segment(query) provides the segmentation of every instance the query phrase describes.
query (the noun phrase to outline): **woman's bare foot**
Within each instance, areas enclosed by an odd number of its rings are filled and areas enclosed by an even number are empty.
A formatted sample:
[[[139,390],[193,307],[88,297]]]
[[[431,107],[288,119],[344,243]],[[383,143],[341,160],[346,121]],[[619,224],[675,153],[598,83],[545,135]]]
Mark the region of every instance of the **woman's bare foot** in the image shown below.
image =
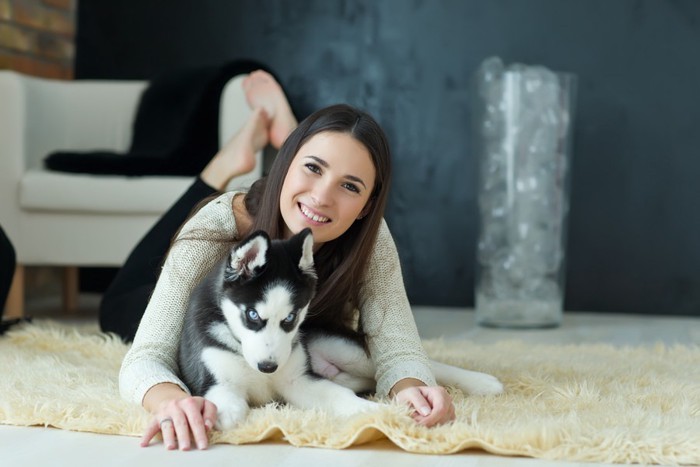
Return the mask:
[[[240,129],[217,153],[201,173],[200,177],[204,182],[220,191],[224,190],[230,181],[235,177],[243,175],[253,170],[256,164],[256,154],[270,142],[268,132],[271,122],[265,109],[259,108],[253,110],[248,120]]]
[[[258,70],[251,73],[244,79],[242,84],[249,106],[253,109],[264,108],[272,122],[269,131],[270,144],[279,149],[291,132],[297,127],[298,123],[291,110],[291,108],[281,87],[272,75],[262,70]]]

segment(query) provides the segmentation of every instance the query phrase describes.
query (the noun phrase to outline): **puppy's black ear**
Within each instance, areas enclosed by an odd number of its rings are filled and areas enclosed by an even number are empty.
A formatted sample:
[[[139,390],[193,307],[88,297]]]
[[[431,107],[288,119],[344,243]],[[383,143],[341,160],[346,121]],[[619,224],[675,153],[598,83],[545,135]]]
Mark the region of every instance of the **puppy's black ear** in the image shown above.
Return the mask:
[[[315,279],[316,275],[314,266],[313,249],[314,244],[312,231],[308,228],[306,228],[292,238],[299,246],[301,250],[301,254],[298,266],[301,272],[313,276]]]
[[[267,262],[267,255],[270,245],[270,239],[267,233],[263,231],[256,231],[240,243],[231,251],[225,271],[224,278],[227,281],[246,280],[256,276],[264,267]]]

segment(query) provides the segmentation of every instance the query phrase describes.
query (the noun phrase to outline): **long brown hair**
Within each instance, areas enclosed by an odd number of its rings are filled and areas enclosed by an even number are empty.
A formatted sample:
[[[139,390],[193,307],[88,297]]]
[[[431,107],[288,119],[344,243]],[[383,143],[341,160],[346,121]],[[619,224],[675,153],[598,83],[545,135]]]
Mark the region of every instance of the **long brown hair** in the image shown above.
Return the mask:
[[[371,156],[376,172],[375,183],[368,202],[369,206],[364,217],[355,221],[347,231],[338,238],[323,244],[314,256],[318,279],[317,292],[305,321],[305,326],[320,327],[338,332],[349,332],[357,303],[358,293],[368,261],[371,257],[386,205],[391,176],[390,152],[386,136],[379,124],[367,113],[345,104],[338,104],[319,110],[303,120],[282,145],[268,175],[253,184],[245,198],[246,209],[253,219],[250,231],[264,230],[273,238],[283,238],[285,225],[280,210],[280,198],[283,184],[292,161],[303,144],[315,135],[324,132],[337,132],[350,135],[365,146]]]

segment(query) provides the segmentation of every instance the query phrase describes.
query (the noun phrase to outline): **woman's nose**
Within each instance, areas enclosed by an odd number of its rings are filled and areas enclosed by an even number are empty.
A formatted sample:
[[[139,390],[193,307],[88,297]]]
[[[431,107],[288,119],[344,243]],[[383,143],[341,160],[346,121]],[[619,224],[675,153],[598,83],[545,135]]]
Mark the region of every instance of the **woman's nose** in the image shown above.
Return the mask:
[[[333,198],[332,195],[332,190],[333,186],[330,182],[322,181],[318,181],[314,186],[312,190],[312,197],[314,201],[320,206],[326,206],[332,203]]]

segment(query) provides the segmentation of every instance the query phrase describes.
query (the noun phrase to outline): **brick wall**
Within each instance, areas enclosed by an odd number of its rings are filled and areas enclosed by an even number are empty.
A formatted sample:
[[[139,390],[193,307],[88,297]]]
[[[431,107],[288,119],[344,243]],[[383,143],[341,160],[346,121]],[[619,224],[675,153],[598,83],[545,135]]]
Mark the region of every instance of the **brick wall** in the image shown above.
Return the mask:
[[[30,75],[58,79],[73,79],[73,72],[75,25],[75,16],[77,0],[0,0],[0,69],[10,69]]]

